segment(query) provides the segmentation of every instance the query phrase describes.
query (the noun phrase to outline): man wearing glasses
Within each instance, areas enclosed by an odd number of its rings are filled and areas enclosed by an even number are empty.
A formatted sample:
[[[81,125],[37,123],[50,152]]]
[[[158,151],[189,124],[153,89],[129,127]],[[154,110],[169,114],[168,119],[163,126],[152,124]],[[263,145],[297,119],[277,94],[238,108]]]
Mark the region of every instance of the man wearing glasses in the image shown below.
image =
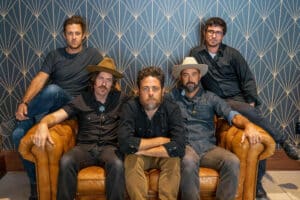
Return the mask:
[[[235,49],[223,43],[222,42],[227,30],[226,22],[222,19],[218,17],[213,17],[208,19],[205,23],[201,33],[203,44],[192,49],[190,55],[196,58],[199,63],[203,63],[208,65],[208,72],[201,80],[202,84],[205,89],[213,92],[222,98],[226,100],[231,107],[246,117],[252,122],[264,128],[273,138],[277,142],[282,146],[288,156],[293,159],[298,160],[300,159],[300,154],[299,149],[294,146],[288,139],[287,136],[272,126],[270,122],[262,116],[261,112],[257,107],[260,103],[258,97],[255,79],[246,61],[240,53]],[[266,193],[262,186],[261,181],[266,169],[266,161],[264,160],[259,163],[256,198],[263,199],[267,199]]]

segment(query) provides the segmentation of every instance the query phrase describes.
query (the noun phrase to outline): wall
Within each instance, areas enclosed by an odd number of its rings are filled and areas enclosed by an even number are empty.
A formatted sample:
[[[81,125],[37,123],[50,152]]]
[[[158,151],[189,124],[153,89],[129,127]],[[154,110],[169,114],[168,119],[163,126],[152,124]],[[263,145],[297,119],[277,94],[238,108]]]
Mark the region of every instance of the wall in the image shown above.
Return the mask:
[[[300,109],[300,32],[300,0],[153,0],[23,0],[0,0],[0,6],[0,110],[0,134],[2,138],[0,149],[14,149],[11,139],[11,132],[15,124],[14,114],[18,103],[22,97],[31,80],[38,71],[45,56],[50,50],[64,45],[62,34],[62,23],[65,18],[74,14],[86,16],[89,27],[89,33],[86,45],[97,47],[103,55],[108,55],[115,58],[118,68],[126,74],[121,86],[128,91],[135,86],[136,73],[142,66],[151,65],[161,66],[168,75],[166,82],[169,87],[175,83],[170,74],[173,64],[178,64],[184,56],[188,55],[190,48],[199,44],[199,23],[211,16],[220,16],[228,22],[228,32],[224,42],[240,50],[247,60],[256,78],[258,86],[258,92],[263,104],[262,107],[263,113],[275,126],[279,128],[293,140],[297,142],[299,138],[294,132],[294,124],[299,115]]]

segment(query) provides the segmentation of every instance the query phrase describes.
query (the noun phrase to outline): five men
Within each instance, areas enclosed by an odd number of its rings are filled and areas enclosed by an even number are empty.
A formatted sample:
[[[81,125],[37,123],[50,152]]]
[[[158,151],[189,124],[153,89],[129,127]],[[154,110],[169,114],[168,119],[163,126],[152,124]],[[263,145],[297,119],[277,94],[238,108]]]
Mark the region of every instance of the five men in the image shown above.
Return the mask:
[[[298,160],[300,159],[300,150],[289,141],[286,135],[273,127],[269,120],[263,117],[260,110],[256,107],[260,104],[256,88],[256,83],[253,75],[247,63],[241,54],[235,49],[226,45],[222,42],[227,30],[226,22],[222,19],[214,16],[206,21],[202,34],[204,43],[201,45],[192,49],[190,55],[196,58],[198,63],[203,63],[208,65],[208,74],[201,79],[204,89],[214,92],[215,94],[224,99],[234,109],[246,117],[252,122],[266,130],[283,148],[288,156],[293,159]],[[259,166],[256,198],[268,198],[262,186],[261,181],[266,169],[266,160],[259,162]]]
[[[57,111],[50,114],[44,117],[39,124],[33,139],[34,144],[43,148],[46,142],[53,143],[48,129],[53,126],[72,116],[76,116],[79,124],[79,129],[76,138],[76,146],[72,149],[64,154],[60,161],[57,192],[57,200],[71,200],[75,199],[77,188],[77,175],[80,169],[93,165],[99,165],[104,167],[106,174],[106,196],[108,200],[123,200],[125,196],[124,169],[117,144],[117,129],[119,121],[119,114],[121,105],[125,102],[126,96],[116,89],[117,79],[124,77],[120,72],[116,71],[114,61],[110,58],[105,57],[98,65],[90,65],[87,69],[93,73],[91,77],[91,86],[90,91],[84,92],[80,95],[74,98],[66,105]]]
[[[73,16],[67,19],[66,19],[63,25],[63,31],[66,42],[66,47],[57,49],[51,52],[47,55],[43,64],[38,74],[34,77],[25,93],[21,103],[19,105],[15,115],[17,120],[20,120],[12,134],[14,144],[18,148],[20,141],[27,131],[45,114],[55,111],[68,102],[76,95],[87,88],[88,82],[88,73],[85,68],[89,64],[98,64],[102,59],[102,57],[96,48],[87,48],[82,45],[86,37],[86,25],[83,19],[79,16]],[[35,167],[33,163],[26,160],[23,160],[24,167],[29,177],[31,186],[31,194],[29,199],[33,200],[37,199],[36,186]],[[47,85],[48,81],[51,81],[51,84]]]
[[[198,64],[194,57],[186,57],[181,65],[174,66],[172,73],[175,78],[179,81],[178,87],[173,89],[170,95],[177,102],[181,109],[187,131],[187,145],[185,151],[185,155],[182,160],[181,165],[181,174],[180,195],[182,200],[199,200],[199,179],[198,172],[200,166],[214,169],[218,171],[220,176],[216,194],[216,199],[223,200],[234,200],[238,185],[240,163],[236,155],[220,147],[216,146],[215,128],[214,119],[215,115],[224,117],[227,121],[244,130],[244,135],[241,142],[247,138],[252,145],[261,141],[261,136],[253,124],[237,112],[231,109],[229,105],[223,100],[212,92],[203,90],[200,80],[207,72],[207,65],[203,64]]]
[[[32,81],[16,113],[16,117],[20,122],[12,134],[16,147],[29,128],[45,114],[57,110],[42,119],[32,141],[43,149],[47,141],[53,144],[48,128],[72,116],[77,116],[79,124],[76,146],[62,157],[60,164],[57,199],[74,199],[77,185],[77,175],[80,169],[92,165],[104,166],[106,173],[106,194],[108,199],[124,199],[125,185],[131,199],[146,199],[148,188],[144,171],[153,168],[160,168],[159,199],[176,199],[180,187],[180,199],[199,199],[199,179],[198,175],[199,165],[219,170],[220,180],[216,195],[218,199],[230,200],[234,198],[237,188],[239,172],[239,159],[233,154],[216,146],[214,119],[214,115],[222,116],[231,123],[243,129],[245,133],[242,142],[247,138],[251,144],[260,143],[261,135],[247,119],[267,130],[276,141],[280,143],[291,158],[300,160],[299,150],[292,146],[284,134],[274,129],[255,107],[259,102],[254,78],[245,60],[238,51],[222,43],[223,38],[226,33],[226,23],[220,18],[215,17],[207,20],[204,29],[204,44],[191,50],[191,57],[186,57],[181,65],[174,66],[172,75],[180,81],[178,87],[173,89],[171,93],[164,97],[164,73],[159,67],[147,67],[139,71],[137,80],[138,96],[124,104],[126,97],[115,89],[117,79],[123,76],[116,68],[112,58],[102,58],[96,49],[82,47],[86,34],[86,25],[80,16],[74,16],[64,21],[64,35],[68,47],[55,50],[48,54],[40,71]],[[256,196],[265,198],[266,194],[261,184],[261,179],[265,171],[265,162],[260,162]],[[33,164],[25,161],[24,165],[29,175],[32,187],[35,187],[35,172]],[[87,87],[88,73],[84,68],[89,64],[93,65],[87,68],[89,72],[93,72],[90,91],[81,93]],[[118,147],[124,155],[125,175]],[[30,199],[36,199],[36,194],[33,189]],[[49,79],[54,83],[44,88]],[[113,189],[116,184],[120,186]]]
[[[138,96],[123,105],[121,115],[121,121],[118,133],[120,149],[125,155],[125,159],[124,163],[125,169],[125,180],[128,193],[131,200],[146,200],[148,192],[148,182],[143,170],[155,168],[160,169],[160,175],[158,184],[159,190],[159,199],[164,200],[176,200],[179,188],[180,174],[180,157],[184,157],[185,135],[183,121],[179,107],[176,103],[164,97],[164,74],[161,68],[152,66],[141,69],[138,74],[137,82],[138,88]]]

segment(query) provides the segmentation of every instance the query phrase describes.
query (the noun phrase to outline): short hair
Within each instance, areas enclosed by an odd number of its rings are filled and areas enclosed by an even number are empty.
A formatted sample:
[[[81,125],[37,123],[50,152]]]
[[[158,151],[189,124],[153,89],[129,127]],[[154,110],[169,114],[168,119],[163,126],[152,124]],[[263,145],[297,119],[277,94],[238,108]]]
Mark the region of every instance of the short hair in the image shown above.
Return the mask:
[[[206,32],[209,26],[221,26],[223,29],[223,35],[225,35],[227,30],[227,26],[225,21],[222,18],[218,17],[211,17],[213,18],[208,18],[210,19],[206,20],[204,27],[204,31]]]
[[[164,82],[165,76],[163,70],[159,67],[153,66],[149,66],[142,69],[138,72],[137,83],[138,88],[140,88],[141,81],[145,78],[149,76],[151,76],[157,78],[160,82],[162,89],[164,86]]]
[[[81,26],[83,34],[84,33],[86,32],[86,23],[84,19],[80,16],[76,15],[75,15],[71,16],[72,17],[66,19],[63,24],[63,31],[65,34],[66,28],[67,26],[73,24],[79,24]]]

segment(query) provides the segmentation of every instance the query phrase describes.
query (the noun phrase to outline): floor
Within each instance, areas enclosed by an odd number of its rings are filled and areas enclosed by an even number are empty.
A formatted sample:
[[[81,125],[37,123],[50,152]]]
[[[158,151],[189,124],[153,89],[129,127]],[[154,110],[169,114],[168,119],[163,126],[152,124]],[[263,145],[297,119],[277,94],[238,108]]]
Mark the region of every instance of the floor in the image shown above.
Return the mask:
[[[268,194],[270,200],[300,200],[300,171],[267,171],[267,173],[263,180],[263,184]],[[24,172],[20,171],[14,171],[12,172],[8,172],[5,176],[0,179],[0,200],[27,200],[29,195],[29,185],[28,180]]]

